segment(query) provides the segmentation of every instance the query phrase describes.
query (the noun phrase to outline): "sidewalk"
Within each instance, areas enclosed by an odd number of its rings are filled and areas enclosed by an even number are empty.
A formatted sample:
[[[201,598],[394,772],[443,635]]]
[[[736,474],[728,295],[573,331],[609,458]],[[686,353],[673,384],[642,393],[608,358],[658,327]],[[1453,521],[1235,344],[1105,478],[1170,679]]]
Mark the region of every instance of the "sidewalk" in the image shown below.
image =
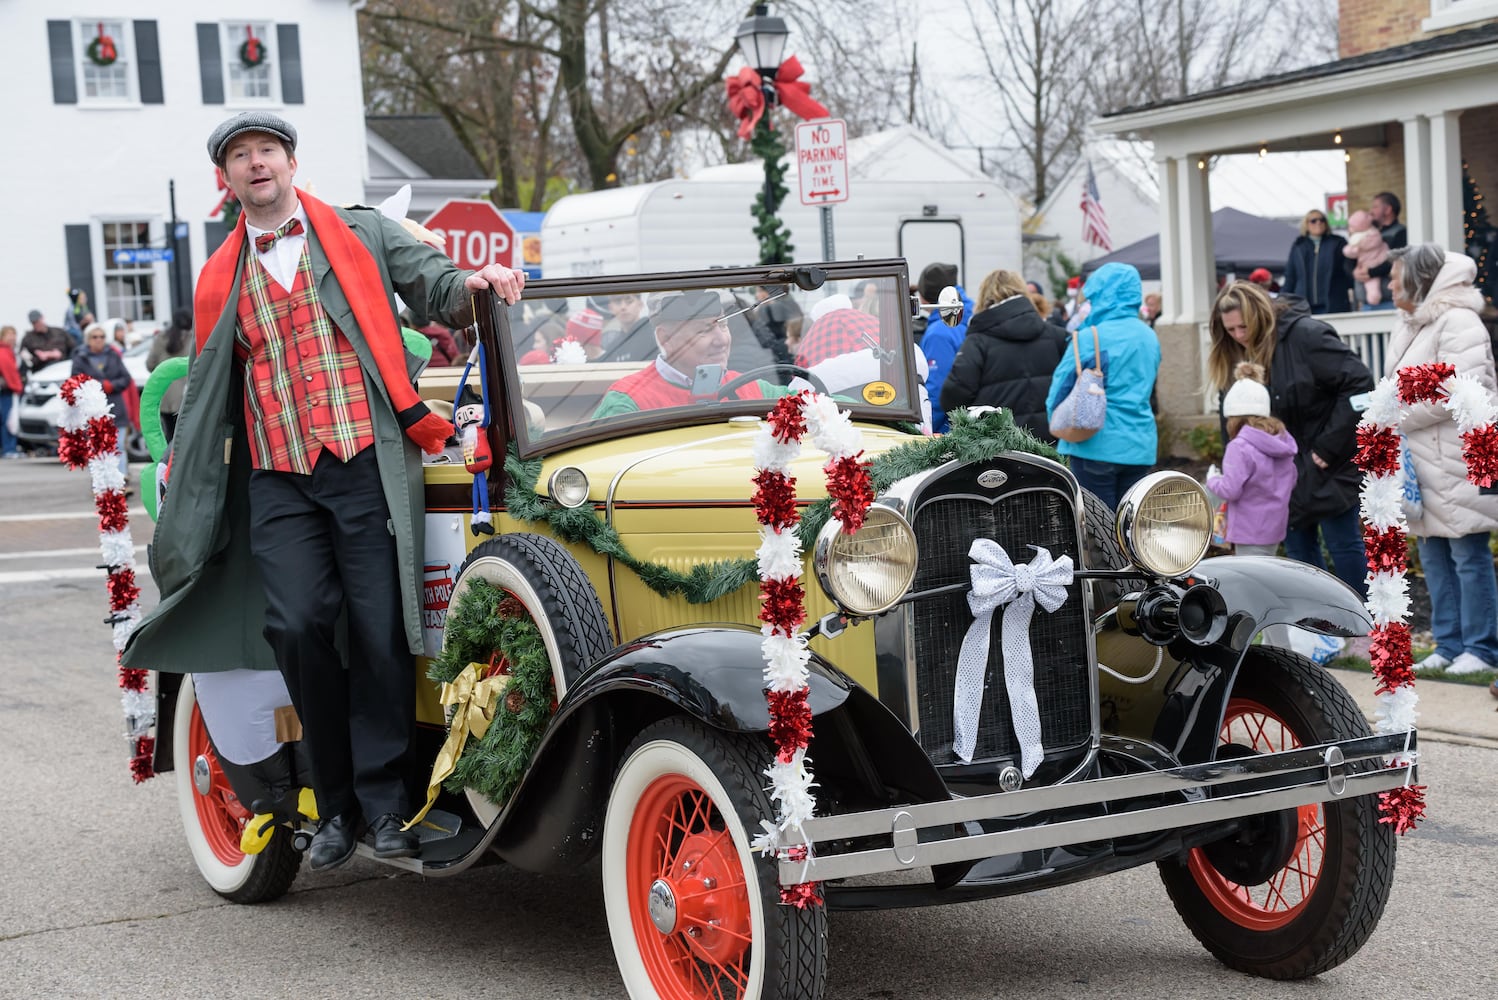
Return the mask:
[[[1419,697],[1417,725],[1421,739],[1498,749],[1498,701],[1491,697],[1485,686],[1422,679],[1416,681],[1416,691]],[[1376,708],[1375,683],[1370,672],[1336,669],[1332,674],[1352,695],[1371,722]]]

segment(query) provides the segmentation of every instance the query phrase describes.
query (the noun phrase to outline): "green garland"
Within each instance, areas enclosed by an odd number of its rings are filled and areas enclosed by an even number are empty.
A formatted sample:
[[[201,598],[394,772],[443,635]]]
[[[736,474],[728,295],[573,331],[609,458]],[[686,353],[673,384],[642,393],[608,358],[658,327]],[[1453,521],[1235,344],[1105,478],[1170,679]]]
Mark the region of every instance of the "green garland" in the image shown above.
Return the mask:
[[[721,560],[696,565],[686,574],[660,564],[640,560],[629,552],[616,530],[604,521],[589,507],[563,508],[536,493],[543,460],[522,461],[512,447],[506,461],[505,503],[509,515],[524,522],[546,525],[563,542],[582,545],[629,568],[654,592],[666,598],[680,593],[690,605],[710,603],[758,580],[757,561],[753,558]],[[869,466],[875,494],[882,493],[899,479],[935,468],[950,461],[983,462],[1009,450],[1056,459],[1058,452],[1015,424],[1008,410],[996,410],[974,418],[964,410],[950,413],[951,428],[945,435],[919,438],[874,458]],[[809,550],[831,514],[831,499],[823,499],[803,511],[799,532],[803,550]]]
[[[470,582],[447,615],[443,650],[429,667],[428,678],[439,683],[450,683],[472,662],[486,663],[496,651],[507,659],[511,678],[502,695],[492,723],[481,740],[470,739],[444,787],[456,793],[470,787],[503,806],[523,775],[554,711],[554,686],[550,661],[540,632],[521,603],[491,583],[477,577]]]
[[[782,162],[786,149],[778,131],[770,123],[770,108],[766,108],[751,139],[751,150],[763,160],[766,183],[757,196],[751,212],[756,220],[754,232],[759,242],[761,265],[789,262],[793,260],[794,251],[789,232],[782,224],[777,209],[784,201],[789,192],[784,180],[786,169]]]

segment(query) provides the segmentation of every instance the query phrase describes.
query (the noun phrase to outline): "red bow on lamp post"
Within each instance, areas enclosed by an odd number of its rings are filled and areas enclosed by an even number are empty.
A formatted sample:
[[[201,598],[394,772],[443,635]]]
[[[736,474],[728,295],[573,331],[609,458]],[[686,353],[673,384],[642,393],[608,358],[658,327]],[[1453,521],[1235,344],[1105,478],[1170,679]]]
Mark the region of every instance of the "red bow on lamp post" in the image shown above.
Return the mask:
[[[759,72],[746,65],[734,76],[726,80],[729,109],[740,121],[738,136],[745,139],[750,138],[766,107],[765,83]],[[805,70],[793,54],[780,65],[769,84],[781,104],[802,119],[828,117],[828,109],[809,95],[809,84],[799,80]]]

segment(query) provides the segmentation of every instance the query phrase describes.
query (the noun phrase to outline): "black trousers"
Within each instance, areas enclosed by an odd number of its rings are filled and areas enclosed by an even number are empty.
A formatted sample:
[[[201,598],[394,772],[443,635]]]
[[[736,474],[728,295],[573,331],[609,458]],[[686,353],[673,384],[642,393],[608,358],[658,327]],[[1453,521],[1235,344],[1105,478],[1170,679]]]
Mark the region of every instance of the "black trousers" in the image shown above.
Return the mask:
[[[409,817],[409,758],[415,710],[413,667],[405,635],[395,539],[379,476],[375,450],[371,446],[346,463],[324,449],[310,476],[255,469],[250,478],[251,548],[262,577],[267,600],[265,636],[272,647],[299,716],[312,765],[314,787],[321,817],[364,815],[369,821],[389,812]],[[347,610],[347,670],[335,641],[339,614]]]

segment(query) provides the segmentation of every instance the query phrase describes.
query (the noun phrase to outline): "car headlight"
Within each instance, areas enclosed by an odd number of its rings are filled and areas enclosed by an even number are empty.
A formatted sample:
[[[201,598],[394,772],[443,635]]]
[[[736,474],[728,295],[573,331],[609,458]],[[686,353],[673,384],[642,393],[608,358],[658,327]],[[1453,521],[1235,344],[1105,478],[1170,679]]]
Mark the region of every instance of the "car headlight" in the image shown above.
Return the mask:
[[[1117,507],[1116,530],[1119,543],[1134,563],[1154,574],[1166,577],[1179,576],[1194,567],[1203,556],[1210,540],[1212,516],[1204,490],[1196,481],[1179,472],[1158,472],[1147,476],[1127,491]]]
[[[589,480],[582,470],[572,466],[565,466],[555,471],[548,480],[548,496],[564,508],[575,508],[580,506],[588,499]]]
[[[913,530],[903,517],[891,508],[876,504],[869,509],[863,525],[853,534],[844,533],[840,522],[831,519],[820,532],[813,551],[813,566],[821,586],[842,612],[855,616],[871,616],[888,609],[908,592],[916,571],[917,547]]]

